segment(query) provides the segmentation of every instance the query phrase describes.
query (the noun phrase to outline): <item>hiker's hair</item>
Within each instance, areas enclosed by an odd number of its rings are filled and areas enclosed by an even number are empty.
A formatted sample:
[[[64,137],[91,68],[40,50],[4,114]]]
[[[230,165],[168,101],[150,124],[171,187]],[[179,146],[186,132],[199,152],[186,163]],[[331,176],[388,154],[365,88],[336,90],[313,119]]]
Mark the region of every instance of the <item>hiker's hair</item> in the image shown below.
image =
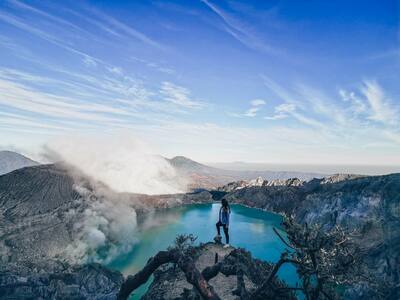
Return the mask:
[[[230,211],[230,207],[228,201],[224,198],[220,201],[222,202],[222,206]]]

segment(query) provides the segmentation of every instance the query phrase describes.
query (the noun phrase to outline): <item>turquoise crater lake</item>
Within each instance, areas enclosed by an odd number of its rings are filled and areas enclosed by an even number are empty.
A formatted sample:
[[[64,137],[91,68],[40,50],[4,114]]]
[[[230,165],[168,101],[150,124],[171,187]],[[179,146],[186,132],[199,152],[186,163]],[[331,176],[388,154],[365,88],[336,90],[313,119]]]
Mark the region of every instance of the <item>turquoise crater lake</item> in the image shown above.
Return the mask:
[[[208,204],[190,205],[167,209],[157,210],[145,216],[138,224],[138,242],[130,252],[116,258],[108,267],[121,271],[125,275],[133,274],[142,268],[151,256],[173,244],[175,238],[178,234],[191,233],[198,237],[196,243],[212,241],[216,233],[215,223],[217,222],[220,203]],[[281,253],[287,248],[273,232],[273,227],[281,230],[280,224],[282,219],[279,215],[238,205],[231,205],[232,211],[230,225],[230,244],[235,247],[242,247],[251,252],[254,257],[270,262],[278,262]],[[280,269],[279,277],[291,286],[295,286],[298,279],[294,266],[286,265]],[[148,287],[149,283],[136,291],[134,299],[139,299]],[[224,236],[221,230],[224,242]]]

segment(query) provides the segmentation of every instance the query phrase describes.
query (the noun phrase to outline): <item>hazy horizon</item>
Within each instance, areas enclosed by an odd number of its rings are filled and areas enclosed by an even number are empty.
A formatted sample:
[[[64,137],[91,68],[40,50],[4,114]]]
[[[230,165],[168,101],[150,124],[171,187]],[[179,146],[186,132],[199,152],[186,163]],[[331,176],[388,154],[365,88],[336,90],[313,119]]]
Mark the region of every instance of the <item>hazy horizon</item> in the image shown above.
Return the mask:
[[[300,164],[296,165],[288,164],[256,163],[250,162],[210,162],[206,165],[230,170],[247,171],[262,171],[266,170],[277,171],[285,171],[319,173],[324,175],[328,175],[342,173],[348,174],[371,175],[382,175],[396,173],[400,173],[400,166],[376,165],[336,165],[332,164],[318,165],[305,165]]]
[[[293,164],[258,162],[247,162],[243,161],[225,162],[210,162],[198,161],[186,155],[180,154],[165,158],[171,159],[177,156],[182,156],[208,166],[227,170],[240,171],[265,171],[288,172],[315,173],[323,175],[329,175],[341,173],[349,174],[370,175],[382,175],[394,173],[400,173],[400,166],[378,165],[345,165],[325,164],[321,165],[309,164]],[[40,163],[52,163],[58,161],[48,157],[40,156],[32,156],[28,153],[14,149],[7,149],[0,147],[0,151],[10,151],[19,153]],[[72,149],[76,149],[74,146]]]

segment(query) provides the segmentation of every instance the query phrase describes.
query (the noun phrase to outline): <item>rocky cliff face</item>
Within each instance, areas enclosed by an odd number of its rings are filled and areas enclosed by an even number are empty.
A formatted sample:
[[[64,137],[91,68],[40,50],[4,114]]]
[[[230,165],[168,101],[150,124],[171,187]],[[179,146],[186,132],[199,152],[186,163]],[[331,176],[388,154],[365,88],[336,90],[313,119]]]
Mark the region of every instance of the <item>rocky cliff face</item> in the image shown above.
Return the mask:
[[[307,223],[320,223],[327,229],[339,224],[348,230],[357,229],[361,231],[361,235],[357,237],[360,244],[368,253],[368,262],[371,268],[383,277],[394,282],[400,283],[400,231],[400,174],[393,174],[384,176],[373,176],[337,175],[322,179],[316,179],[299,184],[291,185],[295,181],[288,181],[284,184],[278,185],[255,187],[245,187],[234,190],[224,196],[228,201],[280,213],[294,214],[298,222]]]
[[[0,177],[0,250],[2,262],[12,262],[20,260],[37,260],[50,255],[55,257],[65,249],[71,241],[73,225],[79,215],[79,211],[83,211],[85,204],[79,201],[80,197],[73,187],[73,179],[64,171],[60,168],[48,165],[42,165],[18,170]],[[77,209],[78,214],[68,214],[68,212]]]
[[[80,266],[73,266],[57,261],[51,261],[48,260],[40,262],[23,262],[0,265],[0,291],[1,299],[99,299],[108,300],[115,299],[123,280],[122,274],[108,270],[100,265],[96,264],[91,264]]]

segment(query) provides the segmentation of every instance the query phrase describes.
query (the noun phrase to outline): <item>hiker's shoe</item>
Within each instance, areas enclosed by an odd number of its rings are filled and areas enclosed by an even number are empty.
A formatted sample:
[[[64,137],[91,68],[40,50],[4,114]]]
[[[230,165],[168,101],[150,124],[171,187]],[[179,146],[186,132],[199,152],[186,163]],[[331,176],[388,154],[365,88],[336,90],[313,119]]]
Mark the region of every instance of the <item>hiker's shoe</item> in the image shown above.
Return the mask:
[[[229,248],[231,246],[228,244],[226,244],[222,247],[225,248]]]

